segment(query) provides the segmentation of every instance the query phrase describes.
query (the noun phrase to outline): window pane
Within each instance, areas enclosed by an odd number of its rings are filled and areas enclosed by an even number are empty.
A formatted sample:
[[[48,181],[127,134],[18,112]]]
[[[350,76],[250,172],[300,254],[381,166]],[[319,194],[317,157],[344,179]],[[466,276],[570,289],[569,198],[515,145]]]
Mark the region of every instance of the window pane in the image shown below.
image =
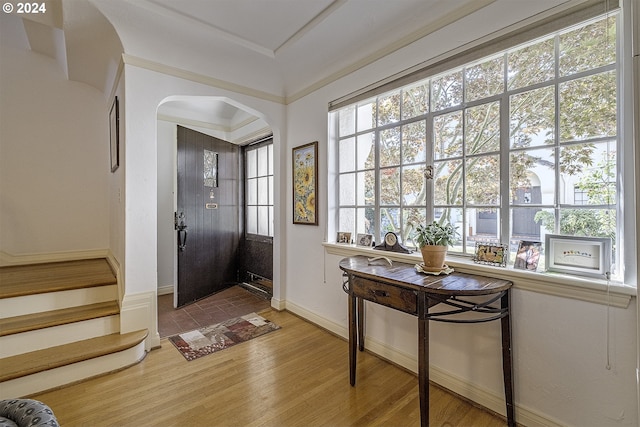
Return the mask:
[[[339,218],[338,231],[343,232],[354,232],[355,228],[355,208],[341,208]]]
[[[273,160],[274,159],[273,154],[273,144],[270,144],[267,146],[268,150],[268,173],[269,175],[273,175],[274,173]]]
[[[434,205],[462,205],[462,160],[454,160],[452,161],[435,162]]]
[[[360,132],[366,130],[371,129],[375,126],[376,120],[376,101],[372,100],[358,105],[358,118],[357,131]]]
[[[562,209],[560,212],[560,234],[575,236],[600,237],[611,237],[615,245],[616,229],[616,213],[614,209],[579,209]]]
[[[247,216],[246,227],[247,233],[253,234],[257,234],[258,230],[257,223],[258,225],[258,221],[257,206],[247,206]]]
[[[355,205],[355,173],[350,173],[348,174],[343,174],[339,176],[339,205],[343,206],[348,205]]]
[[[422,121],[412,123],[402,127],[402,160],[403,164],[412,163],[425,162],[426,158],[426,122],[422,120]]]
[[[467,204],[486,205],[497,205],[500,200],[500,163],[498,154],[490,156],[484,156],[471,158],[466,161],[466,175],[465,179],[466,187],[466,192],[465,196]]]
[[[258,198],[257,179],[253,178],[247,180],[247,204],[252,205],[256,205],[258,202]]]
[[[489,60],[477,65],[465,69],[465,99],[467,102],[499,94],[504,91],[504,60],[502,56],[501,57]]]
[[[452,113],[434,117],[433,121],[434,145],[434,159],[441,159],[453,157],[457,157],[462,155],[462,111],[457,111]]]
[[[617,200],[616,181],[616,160],[615,143],[612,141],[608,143],[588,144],[578,144],[561,147],[560,151],[561,173],[563,187],[561,192],[564,196],[559,203],[568,204],[575,203],[575,188],[585,192],[587,203],[593,205],[615,205]]]
[[[267,146],[263,146],[257,149],[258,155],[257,153],[258,167],[258,176],[263,176],[267,175],[268,171],[268,157],[267,152],[268,154]]]
[[[519,207],[511,209],[511,239],[516,241],[520,240],[543,241],[544,237],[541,232],[543,230],[542,223],[545,218],[550,215],[551,221],[550,225],[552,228],[549,232],[553,234],[553,209]]]
[[[561,77],[579,72],[584,71],[615,62],[616,30],[616,16],[610,16],[608,20],[604,19],[561,35],[559,36],[560,46],[560,58],[559,67]]]
[[[357,137],[357,166],[358,170],[365,169],[371,169],[375,167],[375,133],[368,133],[367,134],[361,135]]]
[[[247,160],[247,177],[250,178],[257,176],[257,155],[256,150],[250,150],[246,152]]]
[[[426,202],[426,180],[424,176],[424,167],[421,165],[417,166],[408,166],[402,168],[402,201],[403,205],[424,205]]]
[[[615,72],[612,71],[566,82],[559,85],[560,110],[559,114],[560,126],[560,135],[561,141],[580,140],[589,138],[616,135],[616,91]]]
[[[428,112],[428,83],[422,83],[412,87],[405,88],[402,93],[402,120],[422,115]]]
[[[261,205],[267,205],[268,203],[268,193],[269,195],[268,181],[267,177],[260,177],[262,178],[258,178],[258,204]]]
[[[466,220],[469,232],[468,239],[469,241],[498,243],[500,242],[499,229],[500,220],[499,215],[499,209],[475,208],[467,209]]]
[[[396,127],[384,130],[380,132],[380,167],[400,165],[400,146],[401,142],[400,137],[400,127]]]
[[[381,237],[383,238],[385,233],[391,231],[400,234],[400,208],[380,208],[381,216]]]
[[[375,188],[376,181],[375,180],[376,173],[372,170],[373,171],[359,172],[357,175],[357,193],[356,204],[360,206],[365,205],[374,205],[376,193]]]
[[[274,183],[273,176],[269,176],[268,179],[268,190],[269,194],[267,203],[270,205],[274,205]]]
[[[465,131],[465,149],[467,155],[499,151],[500,147],[500,111],[499,102],[494,102],[467,109],[465,113],[466,124]]]
[[[387,168],[380,171],[380,203],[384,205],[400,205],[400,177],[399,168]]]
[[[417,245],[412,238],[418,225],[422,225],[426,224],[426,208],[410,208],[408,209],[402,209],[403,221],[402,240],[407,246],[412,247],[417,247]]]
[[[458,105],[462,103],[462,71],[457,71],[432,80],[431,89],[432,107],[433,111],[437,111]]]
[[[463,221],[463,210],[460,208],[439,208],[434,210],[434,217],[436,221],[441,222],[447,222],[453,225],[457,230],[459,234],[459,240],[451,247],[448,249],[457,252],[463,252],[462,244],[463,228],[464,228]]]
[[[509,90],[528,86],[533,84],[540,83],[553,79],[555,74],[554,66],[555,62],[554,47],[554,39],[550,38],[529,46],[509,52],[507,61],[508,71],[508,81],[507,85]]]
[[[378,100],[378,126],[383,126],[387,124],[394,123],[400,120],[400,93],[399,91],[385,96],[381,96]]]
[[[552,148],[520,151],[511,153],[510,158],[510,199],[512,204],[542,204],[553,205],[555,202],[554,196],[555,192],[555,167],[554,156],[555,150]]]
[[[338,127],[340,136],[350,135],[355,133],[355,106],[349,106],[339,111],[338,115],[339,119]]]
[[[347,172],[354,171],[356,165],[355,161],[356,157],[356,149],[355,142],[354,138],[348,138],[339,141],[339,172]]]
[[[375,209],[372,207],[365,208],[357,208],[357,233],[375,234]]]
[[[554,96],[555,90],[553,85],[542,88],[514,95],[510,97],[510,134],[511,148],[519,148],[549,144],[553,144],[555,137],[555,106]]]
[[[274,208],[273,206],[269,206],[268,208],[269,216],[269,233],[268,235],[272,237],[274,236]]]
[[[269,229],[269,223],[268,206],[258,206],[258,234],[263,235],[268,235]]]

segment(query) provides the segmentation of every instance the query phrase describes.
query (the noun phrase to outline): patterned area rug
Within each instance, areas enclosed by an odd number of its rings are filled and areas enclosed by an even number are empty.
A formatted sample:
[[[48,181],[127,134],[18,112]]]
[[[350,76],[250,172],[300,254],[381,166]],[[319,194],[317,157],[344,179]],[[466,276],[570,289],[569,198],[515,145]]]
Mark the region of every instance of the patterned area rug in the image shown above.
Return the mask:
[[[191,361],[203,356],[213,353],[281,328],[279,326],[260,316],[255,313],[251,313],[244,316],[231,319],[221,323],[196,330],[172,336],[167,339],[177,348],[187,361]]]

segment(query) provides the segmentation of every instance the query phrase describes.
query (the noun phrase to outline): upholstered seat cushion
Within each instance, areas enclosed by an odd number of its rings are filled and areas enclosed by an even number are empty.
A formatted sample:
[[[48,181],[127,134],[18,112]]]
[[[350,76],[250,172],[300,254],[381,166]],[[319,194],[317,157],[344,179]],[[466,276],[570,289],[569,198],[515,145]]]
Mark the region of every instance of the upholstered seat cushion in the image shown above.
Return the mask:
[[[30,399],[8,399],[6,400],[0,400],[0,427],[11,427],[46,426],[59,427],[57,420],[52,411],[47,405],[39,401]]]

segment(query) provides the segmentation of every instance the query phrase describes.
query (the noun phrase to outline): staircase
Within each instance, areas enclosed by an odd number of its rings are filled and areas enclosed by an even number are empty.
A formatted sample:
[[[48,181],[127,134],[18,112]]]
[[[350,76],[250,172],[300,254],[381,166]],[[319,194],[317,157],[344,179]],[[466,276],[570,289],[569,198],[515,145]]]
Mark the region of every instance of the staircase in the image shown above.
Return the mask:
[[[0,267],[0,399],[24,397],[40,392],[127,367],[140,361],[145,355],[144,341],[148,334],[147,330],[121,334],[117,281],[108,262],[104,259],[85,260],[29,265]]]

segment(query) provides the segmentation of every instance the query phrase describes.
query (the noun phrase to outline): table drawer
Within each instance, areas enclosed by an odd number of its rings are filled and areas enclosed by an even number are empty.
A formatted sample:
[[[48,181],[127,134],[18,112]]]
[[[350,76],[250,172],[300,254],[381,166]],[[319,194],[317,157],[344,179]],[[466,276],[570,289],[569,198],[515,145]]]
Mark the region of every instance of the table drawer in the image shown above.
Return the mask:
[[[414,291],[357,277],[353,277],[351,283],[353,294],[358,297],[411,314],[417,314],[417,293]]]

